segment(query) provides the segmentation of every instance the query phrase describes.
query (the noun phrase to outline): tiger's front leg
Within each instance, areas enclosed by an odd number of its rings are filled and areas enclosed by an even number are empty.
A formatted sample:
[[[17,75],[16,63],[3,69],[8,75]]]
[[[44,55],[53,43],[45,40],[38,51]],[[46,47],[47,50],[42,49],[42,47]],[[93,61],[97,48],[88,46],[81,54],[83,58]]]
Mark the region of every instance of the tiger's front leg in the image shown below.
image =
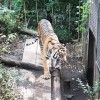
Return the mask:
[[[43,58],[43,62],[44,70],[44,79],[49,79],[51,76],[49,70],[49,68],[47,64],[47,60],[44,56]]]
[[[46,53],[47,51],[47,44],[45,44],[43,50],[42,58],[43,60],[44,73],[44,79],[49,79],[51,76],[49,71],[49,67],[47,63]]]

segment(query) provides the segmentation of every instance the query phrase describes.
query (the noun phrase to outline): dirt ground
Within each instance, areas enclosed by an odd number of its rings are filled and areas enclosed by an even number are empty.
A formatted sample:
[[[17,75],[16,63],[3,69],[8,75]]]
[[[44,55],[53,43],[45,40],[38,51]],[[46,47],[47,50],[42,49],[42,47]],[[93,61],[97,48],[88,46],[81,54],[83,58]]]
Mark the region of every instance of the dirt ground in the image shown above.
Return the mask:
[[[79,56],[79,52],[78,52],[80,47],[73,44],[66,44],[67,50],[68,48],[69,56],[68,54],[67,64],[61,68],[61,86],[62,96],[62,100],[88,100],[87,97],[87,95],[83,93],[83,91],[78,85],[78,81],[77,83],[76,79],[79,78],[82,80],[84,84],[88,81],[86,81],[85,73],[85,69],[83,65],[82,64],[81,57]],[[20,96],[16,97],[15,100],[34,100],[34,94],[38,93],[38,91],[35,91],[36,93],[31,94],[30,90],[34,92],[34,90],[32,89],[38,88],[42,88],[40,87],[44,84],[38,84],[38,81],[35,81],[35,77],[33,75],[34,72],[36,77],[38,77],[43,73],[41,72],[33,71],[33,70],[31,71],[23,69],[12,67],[14,68],[7,68],[11,73],[12,77],[14,77],[16,81],[15,84],[15,91],[21,93]],[[23,40],[23,36],[18,36],[14,42],[12,43],[10,48],[9,49],[9,53],[7,54],[3,54],[3,56],[11,58],[11,59],[21,61],[22,59],[24,47],[25,41],[26,38],[30,38],[31,37],[24,37],[24,39]],[[26,97],[23,97],[23,94],[27,94]],[[40,97],[41,97],[41,94],[36,94]],[[27,98],[27,96],[28,94],[30,98]],[[0,45],[0,48],[2,48],[2,45]],[[36,100],[41,100],[37,98]],[[47,89],[46,91],[48,92]],[[27,99],[22,99],[25,98]],[[33,84],[34,82],[34,86]],[[41,89],[40,90],[41,92]],[[29,93],[26,93],[27,92]]]

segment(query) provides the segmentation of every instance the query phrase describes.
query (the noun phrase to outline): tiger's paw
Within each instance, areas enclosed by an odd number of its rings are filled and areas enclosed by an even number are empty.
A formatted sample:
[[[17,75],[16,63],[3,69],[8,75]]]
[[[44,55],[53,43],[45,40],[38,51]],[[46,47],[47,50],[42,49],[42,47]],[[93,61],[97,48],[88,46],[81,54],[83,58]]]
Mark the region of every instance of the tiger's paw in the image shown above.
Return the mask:
[[[43,78],[46,80],[50,79],[51,77],[52,76],[48,73],[49,74],[44,74]]]
[[[55,68],[57,69],[61,69],[61,66],[60,65],[56,65]]]

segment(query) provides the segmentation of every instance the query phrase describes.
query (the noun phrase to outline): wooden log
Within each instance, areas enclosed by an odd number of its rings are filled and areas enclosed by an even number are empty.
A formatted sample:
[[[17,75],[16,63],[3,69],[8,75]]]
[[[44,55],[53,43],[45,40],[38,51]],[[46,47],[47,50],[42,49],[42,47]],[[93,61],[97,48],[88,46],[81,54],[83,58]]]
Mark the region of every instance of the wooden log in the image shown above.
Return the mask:
[[[38,34],[38,32],[27,28],[23,28],[20,30],[20,34],[23,34],[33,36],[37,36]]]
[[[60,70],[53,67],[51,69],[51,100],[61,100],[61,93],[60,80]]]
[[[19,61],[17,61],[3,57],[0,57],[0,62],[6,64],[4,65],[9,65],[10,67],[15,66],[13,67],[17,66],[17,67],[25,69],[30,70],[43,71],[43,67],[41,66],[36,66],[35,64],[27,63]]]

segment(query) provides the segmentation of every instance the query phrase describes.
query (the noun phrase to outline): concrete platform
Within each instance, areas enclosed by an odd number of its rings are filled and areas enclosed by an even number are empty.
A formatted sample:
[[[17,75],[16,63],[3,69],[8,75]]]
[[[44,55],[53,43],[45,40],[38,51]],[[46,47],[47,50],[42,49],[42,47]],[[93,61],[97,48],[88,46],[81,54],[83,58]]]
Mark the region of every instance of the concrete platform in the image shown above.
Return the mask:
[[[42,64],[41,61],[41,55],[40,57],[41,53],[39,42],[38,39],[34,44],[30,44],[36,40],[34,39],[27,39],[25,44],[23,56],[22,62],[32,63],[33,64],[37,65],[37,66]]]
[[[28,80],[33,77],[33,81],[35,81],[31,83],[33,83],[33,87],[35,88],[29,90],[27,91],[27,89],[25,89],[25,93],[23,95],[24,99],[23,97],[23,100],[30,100],[27,98],[31,98],[27,95],[26,94],[28,91],[30,91],[30,94],[33,94],[33,98],[35,98],[31,100],[51,100],[51,79],[47,80],[44,80],[43,78],[43,74],[39,74],[38,70],[37,72],[32,72],[32,75],[28,76],[29,77]],[[27,39],[25,44],[23,56],[22,62],[32,63],[33,64],[37,65],[38,68],[38,65],[42,65],[41,60],[41,55],[40,57],[41,53],[40,47],[39,45],[39,41],[38,41],[33,44],[29,44],[35,41],[33,40],[35,39]]]

